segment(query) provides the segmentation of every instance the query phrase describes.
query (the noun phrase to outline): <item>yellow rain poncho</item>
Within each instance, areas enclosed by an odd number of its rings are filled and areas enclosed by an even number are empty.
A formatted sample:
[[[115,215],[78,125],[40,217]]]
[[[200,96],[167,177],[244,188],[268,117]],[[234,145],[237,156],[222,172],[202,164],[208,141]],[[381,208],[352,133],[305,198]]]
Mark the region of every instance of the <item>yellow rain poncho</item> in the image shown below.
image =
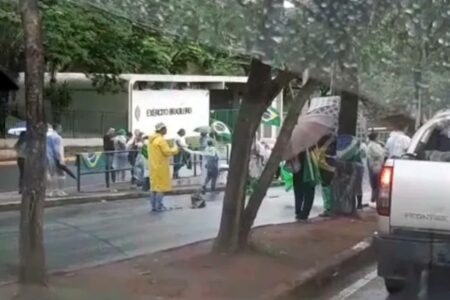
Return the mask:
[[[171,182],[170,165],[170,157],[178,153],[178,147],[170,147],[168,143],[161,134],[157,133],[149,138],[148,144],[149,154],[149,167],[151,190],[153,192],[159,192],[163,193],[171,190],[172,180]]]

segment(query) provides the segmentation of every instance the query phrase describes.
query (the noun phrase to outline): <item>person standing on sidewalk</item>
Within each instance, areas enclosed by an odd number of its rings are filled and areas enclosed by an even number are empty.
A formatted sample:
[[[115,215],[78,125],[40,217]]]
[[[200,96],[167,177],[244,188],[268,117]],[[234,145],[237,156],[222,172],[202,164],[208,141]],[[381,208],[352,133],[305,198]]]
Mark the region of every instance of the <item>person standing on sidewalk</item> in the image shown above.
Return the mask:
[[[405,134],[403,130],[401,130],[397,129],[397,130],[392,131],[386,143],[386,149],[388,153],[388,158],[399,158],[404,154],[405,154],[411,142],[411,139]]]
[[[120,176],[121,182],[125,182],[126,173],[125,169],[129,167],[128,157],[128,153],[126,151],[126,144],[127,140],[126,136],[127,132],[123,129],[119,129],[116,136],[113,141],[114,141],[114,152],[113,167],[116,171],[116,176]]]
[[[369,134],[369,142],[367,148],[367,165],[369,173],[369,179],[372,191],[371,202],[375,202],[378,197],[378,182],[379,176],[385,160],[386,154],[385,150],[382,144],[378,141],[378,137],[377,133],[373,132]]]
[[[135,170],[135,174],[137,182],[137,186],[141,186],[143,191],[149,191],[150,189],[149,169],[148,156],[148,146],[147,144],[143,144],[140,150],[136,159]],[[143,140],[144,143],[148,142],[145,140]]]
[[[115,183],[116,180],[115,173],[113,170],[113,162],[114,154],[112,153],[114,150],[114,144],[115,130],[114,128],[110,128],[103,137],[103,149],[105,153],[105,165],[106,169],[105,178],[105,182],[110,182]]]
[[[18,140],[15,145],[14,147],[16,151],[17,160],[17,164],[19,171],[19,189],[18,191],[21,195],[23,188],[24,168],[25,164],[26,152],[26,132],[24,131],[20,133]]]
[[[359,151],[356,153],[354,162],[355,164],[355,170],[356,174],[355,183],[356,207],[356,208],[360,210],[363,209],[363,190],[364,166],[364,160],[366,155],[365,150],[365,148],[362,142],[359,142]]]
[[[128,152],[128,161],[131,167],[131,182],[132,184],[139,183],[139,181],[135,173],[136,161],[138,155],[142,147],[142,142],[143,133],[138,129],[134,130],[134,135],[128,132],[126,148]]]
[[[207,147],[207,142],[209,139],[208,133],[206,132],[201,132],[200,134],[199,145],[199,149],[200,151],[204,151]]]
[[[336,137],[333,135],[326,135],[320,139],[317,146],[314,151],[317,161],[320,174],[320,180],[322,188],[323,204],[324,210],[322,214],[319,215],[322,217],[328,217],[332,215],[333,199],[332,182],[334,178],[335,174],[336,156]]]
[[[303,152],[298,155],[299,168],[297,172],[293,172],[293,185],[295,201],[295,209],[296,219],[301,222],[307,222],[313,205],[315,194],[315,188],[319,180],[319,175],[313,152],[310,149]]]
[[[205,162],[206,176],[201,193],[205,194],[208,186],[209,182],[211,182],[211,192],[215,192],[217,179],[219,175],[219,156],[217,151],[212,140],[208,140],[208,146],[205,151],[205,155],[206,164]]]
[[[65,165],[63,141],[61,135],[58,133],[62,130],[60,125],[55,125],[53,126],[49,124],[48,127],[46,142],[47,140],[47,167],[48,189],[47,196],[50,197],[59,196],[57,197],[62,197],[67,195],[64,191],[65,174],[63,168],[59,167]]]
[[[175,145],[179,148],[179,152],[176,156],[175,154],[173,161],[174,161],[173,170],[173,178],[175,179],[179,179],[179,171],[186,163],[187,165],[188,157],[187,159],[188,153],[187,154],[186,150],[188,147],[185,136],[186,135],[186,131],[184,129],[180,129],[177,133],[177,137],[175,139]]]
[[[171,185],[170,166],[169,160],[171,156],[176,155],[179,151],[177,146],[170,147],[167,141],[164,137],[167,133],[167,129],[165,123],[158,123],[155,127],[156,133],[149,138],[149,160],[150,182],[151,198],[152,212],[160,212],[166,209],[163,203],[164,193],[170,191],[172,187]]]

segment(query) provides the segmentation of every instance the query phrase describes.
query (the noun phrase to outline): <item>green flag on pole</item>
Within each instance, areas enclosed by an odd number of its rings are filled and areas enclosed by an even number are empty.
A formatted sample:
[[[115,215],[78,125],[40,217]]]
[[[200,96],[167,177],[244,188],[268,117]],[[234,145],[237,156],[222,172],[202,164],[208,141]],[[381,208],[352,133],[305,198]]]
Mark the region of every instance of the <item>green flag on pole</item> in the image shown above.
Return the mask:
[[[266,110],[262,117],[262,123],[266,125],[274,126],[278,127],[281,126],[281,117],[279,112],[275,108],[271,107]]]
[[[82,170],[93,171],[104,171],[106,166],[105,163],[106,158],[104,153],[102,152],[93,152],[91,153],[81,153],[80,158],[81,158],[81,162],[80,167]]]

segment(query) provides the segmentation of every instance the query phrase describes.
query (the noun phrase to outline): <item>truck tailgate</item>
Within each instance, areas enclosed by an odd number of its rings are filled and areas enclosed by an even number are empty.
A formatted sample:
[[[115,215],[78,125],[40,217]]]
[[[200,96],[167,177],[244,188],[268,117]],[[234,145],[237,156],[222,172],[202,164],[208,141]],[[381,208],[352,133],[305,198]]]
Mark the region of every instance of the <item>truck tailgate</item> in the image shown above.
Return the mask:
[[[417,230],[427,230],[448,231],[450,234],[450,163],[440,162],[405,160],[395,160],[392,185],[390,227],[409,228]]]

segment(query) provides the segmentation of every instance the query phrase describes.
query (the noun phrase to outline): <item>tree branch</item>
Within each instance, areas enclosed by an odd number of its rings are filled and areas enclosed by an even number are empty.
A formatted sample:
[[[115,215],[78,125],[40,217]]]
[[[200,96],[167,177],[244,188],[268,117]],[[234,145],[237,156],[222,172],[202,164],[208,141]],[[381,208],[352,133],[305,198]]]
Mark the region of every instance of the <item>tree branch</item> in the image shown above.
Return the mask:
[[[283,70],[284,71],[279,71],[278,75],[271,81],[270,87],[267,100],[271,103],[276,96],[288,85],[290,81],[294,79],[299,77],[299,76],[292,72]]]

